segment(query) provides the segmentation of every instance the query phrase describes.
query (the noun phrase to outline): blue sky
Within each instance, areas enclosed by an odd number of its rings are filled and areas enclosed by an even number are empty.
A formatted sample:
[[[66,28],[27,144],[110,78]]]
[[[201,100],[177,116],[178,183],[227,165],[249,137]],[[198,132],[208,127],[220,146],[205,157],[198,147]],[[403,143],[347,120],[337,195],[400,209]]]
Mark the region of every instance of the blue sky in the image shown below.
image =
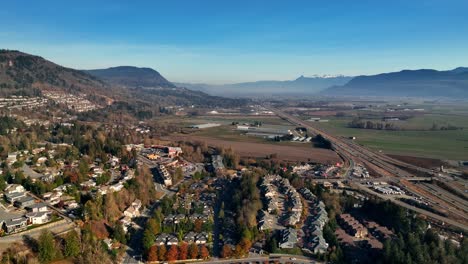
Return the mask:
[[[82,69],[127,65],[151,67],[159,71],[171,81],[186,82],[225,83],[260,80],[277,80],[294,79],[300,75],[327,74],[358,75],[419,68],[450,69],[459,66],[468,66],[468,0],[388,1],[345,0],[339,1],[285,1],[240,0],[232,1],[213,0],[121,1],[31,1],[15,0],[1,3],[0,48],[16,49],[42,56],[65,66]]]

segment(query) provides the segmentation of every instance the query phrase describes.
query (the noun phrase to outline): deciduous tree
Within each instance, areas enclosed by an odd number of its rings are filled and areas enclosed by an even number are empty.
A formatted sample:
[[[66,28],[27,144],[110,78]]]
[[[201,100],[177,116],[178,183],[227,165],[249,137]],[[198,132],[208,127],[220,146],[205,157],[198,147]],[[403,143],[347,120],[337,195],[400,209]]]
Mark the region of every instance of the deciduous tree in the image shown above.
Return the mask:
[[[202,245],[200,249],[200,258],[203,259],[208,259],[209,255],[209,252],[206,246],[204,245]]]
[[[146,229],[144,232],[143,237],[143,247],[147,250],[153,245],[155,240],[155,236],[150,230]]]
[[[192,243],[191,245],[190,243],[189,250],[189,255],[190,259],[196,259],[198,256],[198,246],[196,244]]]
[[[147,258],[148,261],[157,261],[158,259],[158,247],[155,245],[154,245],[150,247],[148,251]]]
[[[158,260],[160,261],[164,261],[166,258],[166,252],[167,250],[165,246],[163,245],[159,247],[158,252]]]
[[[224,245],[223,245],[221,253],[221,257],[223,258],[227,258],[231,257],[232,253],[232,250],[230,246],[226,244]]]
[[[182,260],[186,260],[188,256],[188,244],[184,242],[182,242],[179,247],[179,258],[177,259]]]
[[[177,260],[178,256],[178,250],[176,245],[171,245],[170,249],[167,251],[166,256],[166,260],[169,261],[173,261]]]

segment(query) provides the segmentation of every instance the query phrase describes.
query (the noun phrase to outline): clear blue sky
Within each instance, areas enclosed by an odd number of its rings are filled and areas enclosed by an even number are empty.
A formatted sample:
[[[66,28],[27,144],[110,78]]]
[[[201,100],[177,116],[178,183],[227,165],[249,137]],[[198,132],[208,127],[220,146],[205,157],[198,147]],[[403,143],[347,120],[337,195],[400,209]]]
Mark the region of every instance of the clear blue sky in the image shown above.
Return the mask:
[[[293,79],[300,75],[325,74],[357,75],[418,68],[450,69],[459,66],[468,66],[468,0],[430,0],[422,1],[410,0],[366,1],[362,0],[320,1],[311,0],[301,1],[220,0],[112,1],[35,1],[12,0],[1,2],[0,48],[16,49],[42,56],[65,66],[83,69],[128,65],[151,67],[158,70],[171,81],[221,83],[271,79]]]

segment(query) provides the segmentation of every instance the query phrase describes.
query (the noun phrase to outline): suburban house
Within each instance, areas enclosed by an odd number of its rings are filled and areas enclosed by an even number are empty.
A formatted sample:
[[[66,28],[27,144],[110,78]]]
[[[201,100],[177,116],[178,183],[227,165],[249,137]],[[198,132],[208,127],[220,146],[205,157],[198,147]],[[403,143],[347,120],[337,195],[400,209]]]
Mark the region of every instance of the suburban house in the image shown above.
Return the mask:
[[[18,152],[13,152],[15,153],[9,153],[7,158],[6,160],[7,164],[11,166],[11,165],[17,161]]]
[[[132,206],[130,206],[124,211],[123,215],[131,218],[138,217],[140,215],[139,211]]]
[[[324,236],[318,236],[314,238],[312,242],[313,244],[312,248],[314,254],[322,254],[326,252],[329,246],[328,244],[323,237]]]
[[[197,235],[196,234],[195,244],[206,244],[208,241],[208,235],[205,233],[201,233]]]
[[[195,232],[191,231],[189,232],[185,235],[185,236],[183,240],[184,240],[184,242],[190,243],[194,243],[196,238],[196,234],[197,235]]]
[[[118,192],[123,189],[124,186],[123,185],[121,182],[119,182],[115,184],[110,186],[109,189],[109,190],[114,192]]]
[[[26,197],[22,197],[14,201],[14,205],[17,207],[21,208],[25,208],[25,207],[34,205],[35,203],[35,198],[28,196],[24,196]]]
[[[288,228],[281,231],[281,239],[279,243],[279,248],[286,249],[294,248],[294,247],[298,241],[297,232],[296,230],[292,228]]]
[[[22,185],[18,184],[8,184],[4,191],[5,194],[18,193],[20,193],[25,192],[25,188]]]
[[[128,227],[131,225],[132,221],[130,217],[126,216],[123,217],[119,220],[122,225],[125,232],[127,232],[128,231]]]
[[[36,212],[44,212],[48,211],[48,207],[47,204],[43,203],[35,203],[37,204],[30,205],[25,207],[25,208],[27,211],[35,213]]]
[[[171,235],[167,238],[167,242],[166,243],[168,246],[173,245],[178,245],[179,241],[177,237],[173,235]]]
[[[357,238],[363,238],[367,236],[368,232],[367,228],[366,228],[358,221],[352,216],[349,214],[341,214],[338,219],[340,224],[342,225],[347,233]]]
[[[6,194],[4,195],[7,202],[12,203],[13,203],[17,200],[26,196],[26,193],[24,192],[13,192],[15,193]]]
[[[131,218],[138,217],[140,214],[139,209],[141,208],[142,204],[140,200],[138,199],[137,199],[124,211],[123,215]]]
[[[25,216],[27,219],[27,223],[28,225],[33,224],[44,224],[50,222],[50,212],[48,211],[44,211],[40,212],[31,212],[26,214]]]
[[[21,217],[17,217],[10,219],[5,220],[2,225],[2,229],[3,229],[5,233],[10,234],[19,232],[23,231],[27,229],[27,218],[20,216]]]
[[[155,239],[155,243],[154,244],[158,246],[166,245],[165,244],[167,240],[167,237],[162,234],[160,235]]]

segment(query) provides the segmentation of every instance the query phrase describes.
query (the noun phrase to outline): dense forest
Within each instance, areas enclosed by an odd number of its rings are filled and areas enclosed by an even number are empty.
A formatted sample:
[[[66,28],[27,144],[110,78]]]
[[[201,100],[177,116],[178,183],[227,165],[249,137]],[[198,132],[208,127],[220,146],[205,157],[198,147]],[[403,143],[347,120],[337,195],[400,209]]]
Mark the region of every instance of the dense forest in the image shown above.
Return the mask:
[[[393,204],[389,201],[369,200],[363,206],[363,212],[370,218],[396,232],[396,239],[385,241],[382,257],[379,261],[381,263],[395,263],[399,264],[414,263],[468,263],[468,239],[464,238],[459,246],[449,240],[442,240],[436,231],[428,227],[426,222],[405,209]]]

